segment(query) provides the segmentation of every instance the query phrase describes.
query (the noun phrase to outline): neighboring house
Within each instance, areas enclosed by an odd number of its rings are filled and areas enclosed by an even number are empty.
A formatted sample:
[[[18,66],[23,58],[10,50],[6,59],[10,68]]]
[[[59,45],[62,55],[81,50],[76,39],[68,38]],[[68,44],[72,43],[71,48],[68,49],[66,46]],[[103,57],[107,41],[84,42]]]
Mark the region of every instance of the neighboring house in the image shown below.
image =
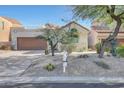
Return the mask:
[[[93,47],[97,44],[95,43],[102,42],[100,41],[105,39],[112,33],[113,29],[111,29],[108,27],[107,26],[105,23],[101,22],[93,22],[92,24],[91,31],[88,38],[89,38],[89,47],[91,48],[95,48]],[[118,34],[117,38],[118,44],[123,45],[124,45],[124,29],[122,28],[121,28]]]
[[[13,28],[11,32],[12,38],[12,44],[14,48],[14,49],[19,50],[23,50],[32,49],[30,50],[37,49],[45,49],[49,47],[48,43],[45,41],[40,39],[36,39],[35,37],[41,34],[43,34],[43,32],[44,28],[40,29],[31,29],[33,30]],[[58,28],[60,28],[67,31],[70,29],[74,29],[73,28],[77,29],[77,30],[79,34],[79,38],[75,43],[76,47],[76,51],[87,51],[88,49],[88,36],[89,30],[81,25],[73,21],[69,23],[64,26],[60,27]],[[58,48],[60,48],[59,46]]]
[[[0,16],[0,45],[3,44],[7,45],[5,44],[10,45],[11,37],[10,33],[11,29],[11,28],[16,27],[22,27],[21,23],[14,19],[6,17]]]
[[[79,52],[83,51],[87,51],[88,49],[88,39],[89,29],[88,29],[85,27],[79,24],[74,21],[73,21],[69,23],[64,26],[60,27],[63,29],[67,31],[72,29],[76,29],[78,33],[79,37],[79,38],[74,41],[76,42],[74,42],[76,47],[75,51],[81,51]]]

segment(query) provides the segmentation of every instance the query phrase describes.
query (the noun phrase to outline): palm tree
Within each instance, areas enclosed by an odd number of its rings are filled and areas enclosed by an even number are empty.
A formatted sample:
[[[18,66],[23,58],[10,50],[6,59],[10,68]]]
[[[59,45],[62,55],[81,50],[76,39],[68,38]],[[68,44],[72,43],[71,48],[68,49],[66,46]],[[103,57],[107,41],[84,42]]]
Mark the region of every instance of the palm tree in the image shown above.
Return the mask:
[[[116,38],[119,32],[121,26],[124,22],[124,6],[120,5],[89,5],[91,6],[87,5],[83,5],[85,6],[72,6],[74,15],[74,17],[78,18],[82,18],[83,19],[88,18],[93,21],[94,20],[100,20],[111,23],[116,22],[116,25],[114,30],[111,35],[110,35],[103,41],[102,42],[102,46],[100,50],[99,57],[102,58],[104,54],[104,50],[106,45]]]

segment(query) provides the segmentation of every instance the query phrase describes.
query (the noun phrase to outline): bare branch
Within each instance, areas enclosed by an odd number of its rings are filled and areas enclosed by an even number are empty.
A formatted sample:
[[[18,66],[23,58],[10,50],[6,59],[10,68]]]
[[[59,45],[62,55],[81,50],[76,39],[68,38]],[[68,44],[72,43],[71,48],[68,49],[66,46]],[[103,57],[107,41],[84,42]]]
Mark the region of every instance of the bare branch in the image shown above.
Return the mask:
[[[57,41],[52,48],[55,48],[58,43],[58,41]]]
[[[118,15],[118,16],[122,16],[124,13],[124,12],[123,12]]]
[[[115,5],[111,5],[111,12],[114,13],[115,11]]]

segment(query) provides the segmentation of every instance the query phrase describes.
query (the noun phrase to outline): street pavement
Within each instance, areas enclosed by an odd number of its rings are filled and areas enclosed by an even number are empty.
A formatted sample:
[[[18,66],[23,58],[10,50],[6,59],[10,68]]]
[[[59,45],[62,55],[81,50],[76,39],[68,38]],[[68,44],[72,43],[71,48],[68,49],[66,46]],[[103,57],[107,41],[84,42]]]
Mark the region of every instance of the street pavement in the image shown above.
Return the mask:
[[[0,85],[0,88],[124,88],[124,83],[18,83],[20,84],[10,85]]]

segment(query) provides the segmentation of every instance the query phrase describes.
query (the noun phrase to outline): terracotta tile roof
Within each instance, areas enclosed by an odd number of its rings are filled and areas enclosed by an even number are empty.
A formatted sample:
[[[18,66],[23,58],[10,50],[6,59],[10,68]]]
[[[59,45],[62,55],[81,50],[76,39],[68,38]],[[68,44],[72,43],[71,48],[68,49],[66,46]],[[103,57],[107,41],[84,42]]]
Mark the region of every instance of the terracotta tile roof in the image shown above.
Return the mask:
[[[58,25],[50,24],[52,23],[47,23],[46,25],[45,23],[45,28],[55,29],[60,28]]]
[[[1,17],[9,21],[14,24],[18,24],[21,25],[21,23],[15,19],[9,17],[1,16],[0,17]]]

